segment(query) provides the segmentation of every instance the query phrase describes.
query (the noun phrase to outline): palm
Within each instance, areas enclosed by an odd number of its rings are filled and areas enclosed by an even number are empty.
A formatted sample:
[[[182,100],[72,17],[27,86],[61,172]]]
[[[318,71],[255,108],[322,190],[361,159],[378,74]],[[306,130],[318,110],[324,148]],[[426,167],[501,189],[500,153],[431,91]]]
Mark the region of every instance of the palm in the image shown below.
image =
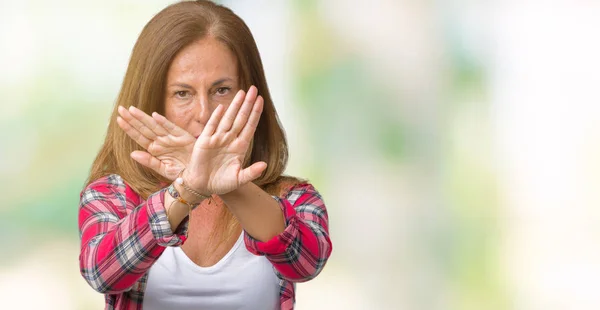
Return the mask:
[[[199,175],[203,175],[207,177],[200,182],[205,182],[207,191],[211,193],[225,193],[237,188],[240,184],[240,173],[242,170],[245,156],[249,146],[249,142],[239,138],[234,138],[230,135],[214,135],[210,138],[200,137],[195,148],[192,157],[197,157],[197,164],[195,168]]]
[[[191,158],[184,177],[188,180],[193,187],[208,193],[223,194],[229,192],[246,183],[258,177],[266,167],[265,163],[256,163],[244,169],[244,160],[248,151],[262,111],[262,97],[256,97],[256,88],[251,88],[245,98],[246,99],[242,104],[243,93],[239,93],[225,112],[222,105],[214,111],[194,146]]]
[[[146,152],[160,161],[162,167],[158,168],[158,172],[169,180],[175,180],[180,172],[186,167],[189,161],[189,157],[195,141],[194,137],[188,134],[183,137],[174,137],[170,136],[166,137],[161,137],[150,144]]]

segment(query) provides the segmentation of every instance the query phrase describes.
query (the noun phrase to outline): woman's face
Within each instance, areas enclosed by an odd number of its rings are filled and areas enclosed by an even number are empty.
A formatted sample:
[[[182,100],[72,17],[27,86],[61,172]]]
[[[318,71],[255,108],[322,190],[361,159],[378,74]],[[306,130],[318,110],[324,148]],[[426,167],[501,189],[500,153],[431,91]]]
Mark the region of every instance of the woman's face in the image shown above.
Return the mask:
[[[236,59],[232,52],[222,43],[212,38],[205,38],[191,44],[180,51],[175,57],[168,71],[165,98],[165,117],[176,125],[186,130],[196,138],[200,135],[211,114],[219,104],[223,104],[226,109],[239,89],[239,85]]]

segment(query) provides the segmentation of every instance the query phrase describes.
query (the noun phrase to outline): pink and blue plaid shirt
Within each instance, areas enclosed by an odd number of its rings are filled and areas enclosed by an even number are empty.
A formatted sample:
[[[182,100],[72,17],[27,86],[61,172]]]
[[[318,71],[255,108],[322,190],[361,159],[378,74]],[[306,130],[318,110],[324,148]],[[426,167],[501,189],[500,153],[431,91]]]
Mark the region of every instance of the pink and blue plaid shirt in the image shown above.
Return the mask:
[[[167,246],[180,246],[186,241],[187,231],[187,218],[173,233],[168,222],[163,204],[166,189],[163,189],[144,200],[127,185],[120,176],[113,174],[97,180],[87,186],[80,194],[79,227],[81,240],[80,269],[82,276],[96,291],[105,294],[106,309],[141,309],[142,306],[148,271]],[[281,234],[266,242],[261,242],[244,233],[245,245],[250,252],[257,255],[264,255],[273,265],[280,282],[280,304],[282,310],[293,309],[295,300],[295,283],[307,281],[317,276],[323,268],[331,253],[332,247],[328,232],[328,218],[326,209],[322,198],[312,185],[304,183],[293,186],[281,197],[273,196],[280,204],[286,220],[286,228]]]

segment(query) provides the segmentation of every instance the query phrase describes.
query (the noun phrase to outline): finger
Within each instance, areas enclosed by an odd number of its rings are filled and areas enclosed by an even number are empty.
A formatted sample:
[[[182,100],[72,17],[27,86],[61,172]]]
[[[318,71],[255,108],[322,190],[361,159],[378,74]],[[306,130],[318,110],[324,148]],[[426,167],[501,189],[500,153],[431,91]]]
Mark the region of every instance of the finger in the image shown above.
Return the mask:
[[[240,133],[244,126],[247,122],[250,115],[253,107],[257,100],[263,100],[261,96],[257,96],[253,101],[245,100],[244,103],[238,112],[234,122],[230,131],[236,136]]]
[[[122,117],[118,116],[117,119],[117,124],[124,130],[126,134],[130,137],[137,143],[145,149],[148,149],[149,145],[150,145],[151,141],[142,135],[139,131],[132,127],[129,123],[125,121]]]
[[[134,128],[148,139],[151,140],[156,140],[156,134],[149,129],[145,126],[135,117],[130,113],[135,109],[132,105],[128,110],[121,106],[119,106],[118,111],[121,117],[127,122]]]
[[[224,107],[221,103],[213,112],[210,117],[201,134],[201,136],[208,137],[212,136],[214,133],[224,113]]]
[[[264,103],[264,99],[260,96],[256,101],[253,107],[248,120],[244,126],[244,127],[239,135],[239,138],[250,141],[253,137],[255,131],[259,123],[260,119],[263,109]]]
[[[218,126],[217,131],[224,132],[228,131],[231,127],[237,115],[238,111],[245,101],[244,102],[244,98],[248,98],[252,91],[256,93],[256,89],[253,85],[248,92],[248,94],[244,94],[243,90],[238,91],[238,92],[227,109],[223,117]]]
[[[165,129],[167,130],[169,134],[171,134],[175,136],[183,136],[190,133],[188,133],[188,132],[169,121],[167,118],[162,115],[158,114],[157,112],[153,112],[152,114],[152,118]]]
[[[267,168],[267,164],[266,163],[261,161],[253,164],[250,166],[240,171],[238,178],[240,182],[240,185],[242,185],[250,182],[258,178],[263,172]]]
[[[146,152],[140,151],[133,151],[130,156],[133,159],[140,164],[151,169],[164,176],[164,167],[161,161],[155,157]]]
[[[144,112],[132,106],[130,110],[131,115],[133,116],[156,135],[160,136],[164,136],[168,134],[166,129],[162,125],[158,124],[156,120]]]

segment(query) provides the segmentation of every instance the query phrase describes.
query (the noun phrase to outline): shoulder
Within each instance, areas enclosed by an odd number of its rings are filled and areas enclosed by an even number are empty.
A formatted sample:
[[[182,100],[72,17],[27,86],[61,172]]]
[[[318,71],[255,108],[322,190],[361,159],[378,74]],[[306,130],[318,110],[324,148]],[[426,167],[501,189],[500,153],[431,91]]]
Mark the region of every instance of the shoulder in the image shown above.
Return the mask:
[[[121,176],[116,174],[112,174],[105,176],[95,180],[89,183],[84,190],[89,189],[111,189],[116,190],[120,189],[120,188],[124,190],[126,186]]]
[[[86,194],[95,192],[100,193],[107,195],[113,194],[119,192],[125,192],[126,188],[125,182],[123,180],[119,175],[115,174],[112,174],[102,177],[91,182],[85,187],[81,193],[82,196]]]
[[[294,213],[300,218],[315,222],[315,221],[319,222],[328,218],[326,205],[321,195],[310,182],[300,182],[287,187],[285,194],[277,198],[283,206],[287,206],[289,208],[293,208],[295,212]]]
[[[293,205],[301,203],[305,203],[308,201],[312,201],[319,200],[322,204],[322,196],[312,184],[306,180],[296,179],[298,178],[292,178],[294,179],[284,181],[280,183],[280,193],[279,197],[287,200]]]
[[[83,190],[80,195],[82,204],[85,204],[90,201],[97,200],[116,200],[123,205],[127,205],[127,202],[139,202],[139,195],[132,190],[126,183],[120,175],[115,174],[111,174],[90,182]]]

